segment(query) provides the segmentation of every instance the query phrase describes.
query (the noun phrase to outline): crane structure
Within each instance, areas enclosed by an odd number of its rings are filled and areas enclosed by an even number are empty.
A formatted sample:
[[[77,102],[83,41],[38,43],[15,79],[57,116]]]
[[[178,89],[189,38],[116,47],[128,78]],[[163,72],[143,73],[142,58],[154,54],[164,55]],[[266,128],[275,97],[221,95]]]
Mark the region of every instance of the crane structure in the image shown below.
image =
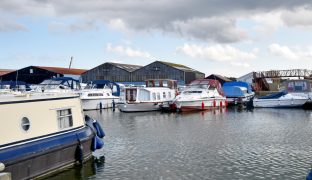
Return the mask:
[[[253,77],[255,84],[255,89],[261,91],[268,91],[270,90],[269,85],[266,80],[265,78],[274,78],[291,77],[295,77],[307,79],[312,79],[312,70],[302,69],[293,69],[289,70],[273,70],[265,71],[253,72]]]

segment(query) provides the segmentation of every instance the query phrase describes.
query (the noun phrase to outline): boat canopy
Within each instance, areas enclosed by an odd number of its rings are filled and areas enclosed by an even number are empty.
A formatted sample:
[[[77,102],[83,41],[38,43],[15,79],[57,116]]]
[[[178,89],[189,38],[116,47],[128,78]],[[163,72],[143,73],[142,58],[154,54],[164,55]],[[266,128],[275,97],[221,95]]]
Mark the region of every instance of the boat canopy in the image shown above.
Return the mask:
[[[288,93],[284,91],[282,91],[277,93],[267,95],[267,96],[260,97],[257,99],[277,99],[281,97],[282,96],[286,95]]]
[[[224,92],[225,91],[224,88],[227,87],[231,87],[235,86],[240,87],[245,87],[247,89],[247,93],[252,93],[252,89],[250,84],[246,82],[238,81],[235,81],[231,82],[226,82],[224,83],[222,88],[223,88]]]
[[[235,86],[223,86],[223,91],[226,97],[233,97],[231,98],[238,97],[244,97],[245,95],[246,92],[247,94],[247,89],[245,87]]]
[[[108,88],[112,89],[112,95],[116,96],[120,96],[120,85],[117,83],[112,81],[106,80],[96,80],[88,82],[87,87],[86,85],[85,89],[102,89],[106,87],[110,87]]]
[[[55,89],[52,86],[56,86],[61,85],[65,86],[71,89],[78,89],[76,90],[80,89],[80,85],[79,81],[70,77],[60,77],[56,78],[53,78],[44,80],[40,85],[44,85],[45,86],[49,89],[50,88],[46,86],[51,86],[51,88],[51,89]]]

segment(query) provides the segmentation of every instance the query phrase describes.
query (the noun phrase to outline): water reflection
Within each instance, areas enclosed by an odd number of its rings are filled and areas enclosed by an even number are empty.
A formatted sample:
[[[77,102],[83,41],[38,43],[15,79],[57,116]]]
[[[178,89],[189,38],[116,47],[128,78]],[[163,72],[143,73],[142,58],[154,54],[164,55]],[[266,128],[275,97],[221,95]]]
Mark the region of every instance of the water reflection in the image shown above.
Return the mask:
[[[63,171],[57,174],[55,174],[49,177],[44,178],[46,179],[53,180],[59,180],[63,179],[72,180],[70,179],[81,180],[86,179],[86,177],[93,178],[91,177],[95,177],[95,175],[99,173],[103,173],[105,164],[105,157],[103,156],[99,156],[101,157],[96,157],[92,158],[81,165],[76,165],[73,167]]]
[[[162,113],[158,112],[138,113],[120,113],[117,109],[114,113],[112,110],[92,111],[86,112],[91,116],[99,120],[106,133],[104,148],[96,152],[97,155],[106,157],[105,162],[99,163],[87,168],[69,170],[69,175],[64,174],[64,178],[74,177],[76,179],[82,178],[99,179],[304,179],[312,162],[312,150],[311,146],[312,128],[312,112],[298,109],[253,109],[252,111],[239,107],[227,109],[185,113]]]

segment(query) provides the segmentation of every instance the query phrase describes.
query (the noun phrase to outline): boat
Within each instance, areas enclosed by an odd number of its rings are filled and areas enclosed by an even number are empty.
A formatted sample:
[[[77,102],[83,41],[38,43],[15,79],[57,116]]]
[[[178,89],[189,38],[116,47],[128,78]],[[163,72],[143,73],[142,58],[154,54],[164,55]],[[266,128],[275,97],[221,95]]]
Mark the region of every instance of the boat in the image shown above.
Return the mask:
[[[99,80],[88,83],[86,86],[79,94],[82,102],[82,106],[83,110],[87,110],[102,109],[111,108],[118,102],[119,98],[120,90],[118,85],[109,81]]]
[[[10,94],[0,95],[0,111],[2,122],[0,129],[0,163],[2,167],[0,171],[11,173],[12,179],[30,179],[40,177],[44,177],[49,174],[78,163],[83,163],[92,156],[92,151],[103,147],[102,137],[104,137],[104,132],[97,121],[88,116],[84,116],[82,112],[79,96],[75,94],[63,93],[24,93],[22,94]]]
[[[230,105],[245,104],[253,98],[255,94],[252,90],[251,85],[245,82],[239,81],[237,82],[225,82],[222,87],[223,92],[226,97],[229,106]]]
[[[81,87],[79,81],[70,77],[59,77],[55,78],[47,79],[42,82],[36,87],[34,87],[35,89],[35,91],[44,92],[77,92],[81,90]]]
[[[31,91],[31,90],[30,86],[26,83],[22,81],[0,81],[0,93],[8,93],[12,91],[23,91],[21,92],[27,91]]]
[[[225,107],[227,104],[226,99],[222,91],[221,85],[220,85],[219,81],[211,79],[198,79],[193,81],[174,99],[172,103],[174,108],[175,108],[179,111],[185,111],[202,110],[220,108]]]
[[[308,100],[308,98],[301,96],[296,95],[285,92],[287,91],[282,91],[277,93],[276,93],[261,97],[253,99],[253,105],[254,107],[271,108],[295,108],[302,107]]]
[[[139,86],[141,87],[125,87],[121,89],[121,92],[119,102],[117,106],[121,112],[136,112],[155,111],[160,110],[163,104],[167,103],[172,101],[176,95],[177,83],[175,80],[165,79],[151,79],[144,82],[146,83],[145,87]]]

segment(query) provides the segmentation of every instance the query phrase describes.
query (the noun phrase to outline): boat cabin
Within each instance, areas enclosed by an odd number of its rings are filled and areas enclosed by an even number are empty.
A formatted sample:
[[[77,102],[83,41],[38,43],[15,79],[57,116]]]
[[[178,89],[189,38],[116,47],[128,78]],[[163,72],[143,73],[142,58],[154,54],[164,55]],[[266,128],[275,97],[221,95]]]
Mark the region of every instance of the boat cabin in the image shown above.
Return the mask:
[[[188,84],[187,87],[190,88],[190,87],[201,88],[211,90],[217,89],[218,93],[223,96],[224,95],[224,91],[223,93],[222,88],[220,82],[218,80],[208,79],[199,79],[195,80]]]
[[[176,80],[166,79],[150,79],[145,81],[146,83],[146,87],[165,87],[171,89],[177,89],[177,82]]]
[[[96,80],[94,81],[90,81],[86,86],[84,89],[99,89],[110,88],[112,91],[112,95],[115,96],[120,96],[120,85],[114,82],[106,80]]]

